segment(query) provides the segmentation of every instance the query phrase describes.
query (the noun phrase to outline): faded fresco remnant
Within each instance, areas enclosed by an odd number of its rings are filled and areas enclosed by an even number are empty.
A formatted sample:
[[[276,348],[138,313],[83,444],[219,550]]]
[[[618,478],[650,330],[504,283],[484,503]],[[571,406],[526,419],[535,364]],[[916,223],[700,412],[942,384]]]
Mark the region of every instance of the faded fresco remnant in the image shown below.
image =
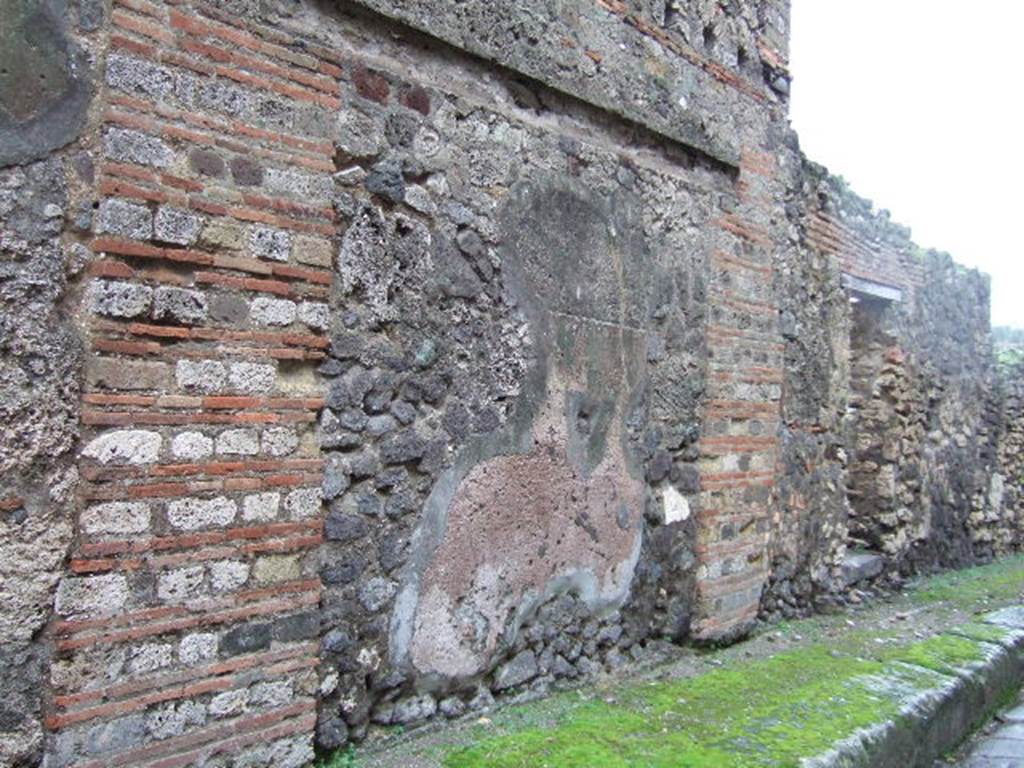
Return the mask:
[[[504,254],[529,320],[536,359],[512,425],[505,431],[480,437],[439,481],[427,503],[427,514],[414,539],[414,557],[396,607],[392,655],[397,661],[407,655],[418,673],[444,678],[469,678],[487,669],[499,643],[510,646],[519,627],[537,606],[563,592],[575,592],[593,610],[621,605],[628,593],[641,542],[644,484],[629,442],[629,419],[645,369],[645,336],[642,328],[650,276],[627,286],[624,275],[644,260],[638,240],[630,237],[629,200],[607,201],[557,183],[539,187],[530,181],[514,189],[504,214]]]

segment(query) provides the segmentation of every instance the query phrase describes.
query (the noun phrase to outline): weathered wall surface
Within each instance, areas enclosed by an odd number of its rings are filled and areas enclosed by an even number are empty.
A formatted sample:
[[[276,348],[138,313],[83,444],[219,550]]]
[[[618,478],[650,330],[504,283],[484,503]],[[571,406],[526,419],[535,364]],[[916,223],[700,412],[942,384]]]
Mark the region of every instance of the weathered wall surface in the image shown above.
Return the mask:
[[[1000,370],[999,376],[1002,387],[1002,419],[1003,431],[999,444],[999,459],[1001,472],[990,481],[990,494],[975,505],[972,521],[988,523],[987,530],[975,535],[986,547],[990,546],[997,552],[1018,549],[1024,544],[1022,505],[1024,501],[1024,465],[1021,458],[1024,444],[1024,370],[1019,363]]]
[[[326,356],[335,214],[332,198],[334,112],[340,105],[334,65],[168,4],[115,4],[97,85],[103,98],[93,153],[95,208],[89,239],[88,281],[75,311],[85,344],[75,541],[53,605],[54,653],[47,686],[47,765],[195,764],[219,754],[250,764],[300,765],[311,759],[318,679],[322,459],[316,436],[316,417],[325,399],[315,368]]]
[[[507,695],[620,667],[653,638],[723,642],[746,633],[758,617],[792,613],[844,596],[847,547],[878,550],[887,575],[975,561],[1017,545],[1017,398],[999,399],[987,343],[987,282],[938,256],[919,257],[907,235],[801,157],[786,123],[788,3],[563,2],[556,4],[123,0],[78,3],[6,8],[0,111],[0,210],[3,214],[2,536],[0,765],[304,765],[321,748],[363,738],[369,727],[455,716]],[[881,289],[877,333],[849,298]],[[38,92],[14,87],[37,75]]]
[[[1012,527],[1012,512],[1003,503],[998,449],[1002,428],[988,317],[988,277],[956,266],[948,256],[920,250],[904,230],[817,166],[805,165],[800,179],[790,187],[796,197],[787,209],[793,224],[789,251],[782,251],[777,271],[787,358],[783,402],[783,468],[779,476],[779,516],[773,528],[773,584],[765,599],[765,613],[790,615],[818,602],[830,602],[843,592],[851,575],[843,566],[849,552],[864,550],[883,556],[882,571],[893,574],[961,565],[994,556],[1010,549],[995,531]]]
[[[63,2],[33,3],[3,2],[0,6],[3,28],[0,32],[0,425],[0,751],[1,765],[34,765],[43,754],[42,697],[48,675],[51,647],[44,630],[74,531],[74,497],[78,480],[72,453],[76,441],[82,342],[71,314],[86,258],[78,233],[89,226],[89,158],[75,142],[84,131],[95,86],[95,56],[101,41],[102,8],[86,1],[71,9]]]
[[[780,303],[779,327],[785,344],[777,502],[771,528],[771,585],[762,603],[766,614],[790,614],[809,605],[811,598],[828,599],[837,589],[845,550],[849,506],[845,490],[848,457],[844,427],[850,372],[849,352],[850,334],[849,298],[842,285],[841,265],[831,252],[807,247],[807,199],[817,194],[817,180],[807,174],[803,160],[794,153],[790,169],[786,210],[788,222],[787,240],[776,254],[775,291]]]
[[[328,746],[362,734],[369,722],[402,723],[485,705],[494,694],[620,665],[637,642],[654,634],[684,638],[702,618],[728,629],[755,614],[763,572],[723,563],[714,548],[723,538],[713,516],[699,523],[701,470],[711,475],[742,428],[724,424],[698,447],[711,348],[733,350],[741,331],[711,339],[706,293],[732,273],[711,273],[712,263],[734,252],[733,273],[769,271],[763,235],[742,221],[736,168],[608,116],[550,86],[512,76],[412,32],[385,43],[392,24],[378,17],[310,14],[290,23],[354,61],[351,105],[338,138],[337,206],[350,221],[338,248],[340,326],[322,370],[331,381],[322,423],[331,497],[326,522],[323,662],[328,682],[318,736]],[[695,592],[697,560],[707,563],[708,607]],[[758,113],[730,83],[723,90],[752,121]],[[745,479],[749,466],[737,474],[726,467],[713,494]],[[728,291],[738,298],[763,288],[747,275]],[[746,307],[719,314],[718,328],[735,328]],[[599,56],[588,56],[580,43],[575,64],[590,72]],[[718,611],[712,601],[731,597],[740,583],[742,602]],[[733,383],[718,373],[725,410]],[[723,525],[733,510],[728,499],[718,503]],[[738,402],[761,396],[752,388],[732,395]],[[763,548],[763,527],[747,546]]]

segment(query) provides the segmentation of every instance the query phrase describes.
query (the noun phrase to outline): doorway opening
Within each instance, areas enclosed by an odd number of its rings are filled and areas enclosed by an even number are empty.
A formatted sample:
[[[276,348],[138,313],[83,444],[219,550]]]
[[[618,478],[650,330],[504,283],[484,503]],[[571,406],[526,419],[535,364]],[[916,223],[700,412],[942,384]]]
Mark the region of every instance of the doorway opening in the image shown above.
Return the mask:
[[[848,465],[846,492],[849,503],[846,574],[848,582],[872,577],[883,571],[885,555],[893,554],[894,533],[898,535],[898,468],[900,436],[897,392],[902,376],[900,355],[892,353],[899,346],[895,326],[895,306],[900,297],[896,289],[852,279],[846,280],[850,304],[849,383],[846,432],[847,437]]]

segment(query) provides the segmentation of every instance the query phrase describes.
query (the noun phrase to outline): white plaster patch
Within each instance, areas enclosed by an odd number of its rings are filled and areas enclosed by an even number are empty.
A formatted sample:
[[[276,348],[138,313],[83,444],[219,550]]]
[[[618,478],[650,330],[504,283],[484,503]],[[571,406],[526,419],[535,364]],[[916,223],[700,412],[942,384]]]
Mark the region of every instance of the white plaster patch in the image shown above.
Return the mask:
[[[663,493],[663,503],[664,519],[665,525],[687,520],[690,515],[690,508],[688,500],[673,487],[669,485]]]

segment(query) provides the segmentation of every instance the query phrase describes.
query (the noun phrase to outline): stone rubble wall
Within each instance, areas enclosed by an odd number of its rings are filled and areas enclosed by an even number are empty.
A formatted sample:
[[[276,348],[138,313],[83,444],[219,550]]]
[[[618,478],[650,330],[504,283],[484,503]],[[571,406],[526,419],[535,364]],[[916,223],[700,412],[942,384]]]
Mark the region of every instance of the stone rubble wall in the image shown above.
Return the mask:
[[[79,479],[75,458],[79,435],[79,406],[85,346],[75,316],[89,258],[83,239],[92,217],[89,192],[92,182],[87,125],[95,120],[94,89],[104,38],[102,8],[91,2],[79,2],[72,10],[55,3],[4,3],[0,42],[0,765],[35,765],[42,755],[45,738],[43,716],[52,658],[47,629],[57,585],[66,572],[66,559],[75,536],[75,500]]]
[[[900,405],[885,425],[892,522],[879,523],[889,574],[967,563],[1018,545],[1016,458],[1016,399],[1001,400],[987,348],[987,282],[934,255],[920,261],[908,236],[800,155],[786,121],[788,4],[782,0],[720,4],[572,0],[558,4],[200,0],[53,1],[15,19],[8,70],[50,77],[33,101],[5,80],[0,114],[3,413],[0,550],[5,554],[0,619],[0,766],[299,766],[378,727],[453,716],[622,666],[657,641],[729,642],[758,621],[843,598],[842,566],[849,536],[851,315],[844,274],[903,288],[906,296],[891,319],[895,343],[880,350]]]
[[[974,538],[980,545],[998,552],[1019,550],[1024,542],[1022,527],[1024,520],[1024,464],[1021,459],[1024,446],[1024,366],[1017,364],[1000,369],[999,376],[1001,387],[1001,415],[1002,433],[998,445],[999,466],[1001,471],[990,478],[989,492],[976,499],[971,519]]]
[[[775,571],[763,605],[765,616],[794,615],[847,598],[842,567],[847,551],[864,549],[884,557],[884,577],[896,580],[916,572],[983,561],[1012,550],[1011,537],[993,532],[1013,527],[1011,510],[1002,503],[999,449],[1003,428],[988,316],[989,286],[986,275],[957,266],[947,255],[920,250],[903,229],[821,168],[803,160],[803,175],[790,188],[791,249],[781,255],[777,271],[782,302],[781,324],[787,351],[783,405],[783,469],[779,477],[780,505],[771,548]],[[863,295],[857,307],[850,302],[849,276],[900,292],[896,302]]]

